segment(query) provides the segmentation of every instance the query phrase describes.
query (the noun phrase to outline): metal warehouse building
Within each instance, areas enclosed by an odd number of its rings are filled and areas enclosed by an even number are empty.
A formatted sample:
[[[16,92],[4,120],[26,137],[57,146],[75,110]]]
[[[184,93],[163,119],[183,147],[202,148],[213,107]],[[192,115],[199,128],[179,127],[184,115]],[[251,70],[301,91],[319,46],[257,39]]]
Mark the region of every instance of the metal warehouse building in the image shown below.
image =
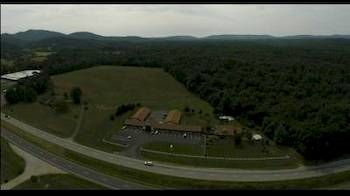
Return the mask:
[[[40,70],[26,70],[22,71],[8,74],[5,74],[1,76],[1,79],[9,80],[13,81],[17,81],[24,78],[33,76],[40,73]]]

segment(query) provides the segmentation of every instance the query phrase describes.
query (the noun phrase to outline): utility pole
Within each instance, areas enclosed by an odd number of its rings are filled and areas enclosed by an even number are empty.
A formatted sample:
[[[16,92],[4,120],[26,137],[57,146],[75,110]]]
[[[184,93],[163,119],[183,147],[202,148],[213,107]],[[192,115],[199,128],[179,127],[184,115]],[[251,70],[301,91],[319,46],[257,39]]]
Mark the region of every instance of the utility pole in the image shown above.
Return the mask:
[[[207,145],[206,138],[206,134],[204,134],[204,153],[205,157],[207,157],[207,153],[206,150],[207,146],[205,145]]]

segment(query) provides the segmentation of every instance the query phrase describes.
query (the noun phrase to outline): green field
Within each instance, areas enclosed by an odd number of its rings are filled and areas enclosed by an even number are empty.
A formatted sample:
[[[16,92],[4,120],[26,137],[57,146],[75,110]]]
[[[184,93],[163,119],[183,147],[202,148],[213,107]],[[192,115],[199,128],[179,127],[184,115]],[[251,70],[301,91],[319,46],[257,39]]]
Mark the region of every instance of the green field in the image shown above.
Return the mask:
[[[47,58],[47,57],[55,52],[34,52],[34,57],[33,55],[32,60],[38,62],[42,62],[48,59]]]
[[[120,105],[118,104],[139,102],[155,110],[157,109],[168,110],[176,108],[181,110],[187,105],[197,110],[201,109],[205,113],[212,114],[213,109],[209,104],[194,96],[194,95],[187,91],[185,87],[161,69],[155,68],[129,67],[101,66],[97,67],[76,71],[52,77],[57,88],[57,92],[66,92],[74,86],[80,86],[87,101],[94,104],[109,107]]]
[[[106,188],[100,185],[91,182],[73,175],[67,174],[51,174],[47,175],[37,176],[37,179],[29,179],[13,188],[15,190],[59,190],[80,189],[84,189],[84,190],[88,189],[93,190],[102,189],[106,189]]]
[[[71,136],[74,130],[76,125],[77,117],[79,114],[79,106],[74,106],[71,104],[69,113],[63,114],[58,114],[55,112],[48,106],[40,104],[37,102],[31,104],[21,103],[13,105],[7,107],[6,112],[11,116],[22,121],[32,125],[33,126],[39,128],[43,130],[61,137],[67,137]]]
[[[233,138],[221,138],[214,136],[208,137],[207,141],[208,143],[207,148],[207,152],[208,156],[223,157],[239,157],[248,158],[255,157],[253,158],[268,157],[275,157],[284,156],[288,153],[290,153],[290,149],[278,147],[272,143],[268,145],[265,145],[265,151],[263,151],[263,147],[262,142],[251,143],[251,142],[245,140],[244,139],[240,145],[235,145]]]
[[[46,57],[52,54],[54,54],[54,52],[40,52],[38,51],[34,53],[35,56],[40,57]]]
[[[24,172],[25,164],[25,163],[24,159],[15,153],[11,148],[6,140],[1,137],[1,184],[5,183],[18,176]]]
[[[291,148],[277,146],[272,143],[265,145],[265,150],[263,150],[263,146],[261,142],[251,143],[244,139],[240,145],[235,145],[233,138],[220,138],[216,136],[207,136],[206,152],[201,145],[195,144],[180,144],[172,143],[175,147],[171,150],[169,146],[171,143],[163,142],[154,142],[143,145],[143,149],[169,153],[174,153],[179,154],[201,156],[205,157],[205,152],[208,157],[235,158],[253,158],[276,157],[283,157],[287,155],[290,156],[290,159],[276,160],[251,160],[247,161],[243,160],[227,160],[219,159],[221,160],[207,158],[174,156],[151,152],[142,151],[141,153],[144,158],[164,162],[196,166],[213,167],[261,169],[272,169],[295,168],[304,162],[303,161],[302,157]]]

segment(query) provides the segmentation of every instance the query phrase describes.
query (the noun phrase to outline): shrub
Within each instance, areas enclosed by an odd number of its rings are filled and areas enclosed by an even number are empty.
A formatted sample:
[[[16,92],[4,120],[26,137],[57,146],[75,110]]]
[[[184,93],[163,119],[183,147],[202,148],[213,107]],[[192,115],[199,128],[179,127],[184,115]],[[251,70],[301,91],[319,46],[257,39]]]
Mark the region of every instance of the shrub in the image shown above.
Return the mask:
[[[63,100],[58,100],[53,104],[54,110],[58,113],[67,113],[69,111],[69,107],[67,103]]]
[[[74,87],[71,91],[71,92],[70,94],[74,104],[80,104],[81,100],[82,91],[81,90],[79,87]]]
[[[39,182],[39,180],[38,176],[31,176],[30,178],[31,182],[35,183]]]
[[[125,105],[123,104],[119,106],[118,107],[116,111],[115,116],[119,116],[129,111],[134,109],[135,108],[135,104],[127,104]]]

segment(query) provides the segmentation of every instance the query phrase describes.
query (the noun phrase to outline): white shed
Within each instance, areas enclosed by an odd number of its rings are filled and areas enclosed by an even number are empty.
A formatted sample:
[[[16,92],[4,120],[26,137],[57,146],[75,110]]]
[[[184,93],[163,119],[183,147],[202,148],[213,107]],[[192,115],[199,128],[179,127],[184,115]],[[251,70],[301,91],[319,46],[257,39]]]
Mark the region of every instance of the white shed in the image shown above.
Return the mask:
[[[253,134],[252,139],[253,140],[257,141],[262,139],[262,136],[258,134]]]
[[[219,116],[219,119],[222,120],[232,121],[235,120],[234,117],[230,116]]]

